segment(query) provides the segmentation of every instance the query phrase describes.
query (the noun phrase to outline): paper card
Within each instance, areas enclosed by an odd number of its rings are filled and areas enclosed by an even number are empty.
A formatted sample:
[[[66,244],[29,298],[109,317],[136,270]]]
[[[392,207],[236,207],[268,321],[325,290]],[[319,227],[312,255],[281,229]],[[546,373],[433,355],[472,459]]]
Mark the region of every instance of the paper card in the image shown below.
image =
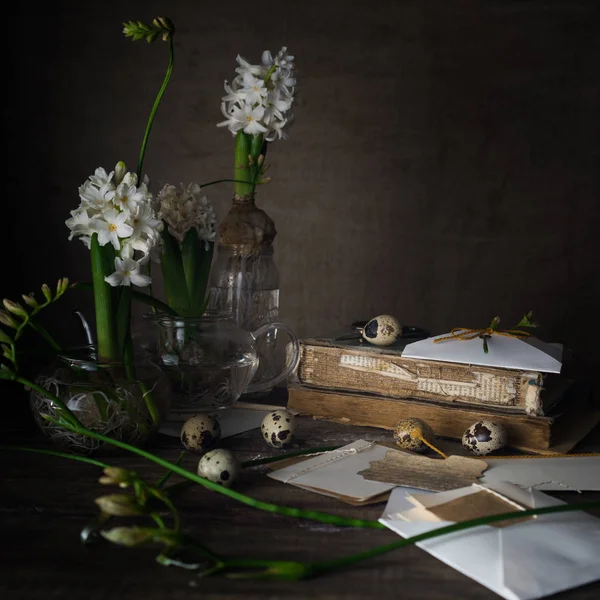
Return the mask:
[[[479,491],[434,505],[426,509],[441,521],[460,522],[472,519],[495,515],[512,512],[518,513],[526,508],[507,498],[484,487],[480,487]],[[524,517],[489,524],[494,527],[505,527],[517,524],[533,517]]]
[[[452,455],[445,459],[438,459],[417,455],[401,453],[391,450],[385,456],[383,460],[372,462],[369,468],[359,472],[365,479],[433,491],[444,491],[464,487],[477,481],[487,467],[487,463],[480,459]]]
[[[547,457],[543,456],[528,458],[523,457],[502,459],[487,457],[488,467],[479,483],[484,484],[495,484],[502,481],[507,481],[525,487],[534,487],[539,490],[552,491],[600,491],[600,456],[566,456],[559,457]]]
[[[273,410],[279,409],[282,407],[269,407],[271,406],[257,408],[253,407],[235,407],[225,409],[213,414],[218,421],[221,428],[221,438],[225,438],[254,429],[259,428],[265,416]],[[160,433],[171,436],[176,437],[180,436],[182,426],[184,421],[169,420],[161,424]]]
[[[517,338],[498,335],[492,335],[488,342],[489,353],[484,353],[482,340],[478,338],[467,340],[454,339],[435,343],[435,339],[441,338],[449,334],[444,334],[415,342],[407,345],[402,352],[403,357],[410,358],[512,369],[537,372],[560,373],[562,365],[562,345],[543,342],[535,338]]]
[[[394,484],[366,480],[358,473],[368,468],[371,462],[383,459],[390,449],[380,445],[362,440],[357,440],[351,444],[304,461],[275,470],[268,474],[270,478],[321,494],[334,497],[353,504],[360,503],[365,503],[376,498],[382,500],[382,495],[394,488]]]

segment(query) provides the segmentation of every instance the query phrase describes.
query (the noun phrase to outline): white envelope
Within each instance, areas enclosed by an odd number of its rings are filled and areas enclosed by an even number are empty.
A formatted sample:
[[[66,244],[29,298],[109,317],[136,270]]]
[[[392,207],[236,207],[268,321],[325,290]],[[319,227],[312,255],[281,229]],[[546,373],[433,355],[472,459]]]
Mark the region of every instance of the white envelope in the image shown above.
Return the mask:
[[[450,334],[445,334],[407,344],[402,352],[402,357],[449,362],[538,372],[561,373],[563,344],[547,343],[535,338],[518,338],[499,335],[493,335],[487,340],[488,348],[487,355],[483,349],[483,341],[479,337],[469,340],[449,339],[435,344],[434,340]]]
[[[600,519],[584,513],[577,512],[542,516],[502,528],[483,526],[417,543],[420,548],[508,600],[533,600],[600,579]],[[407,520],[424,511],[415,511],[415,506],[406,496],[413,494],[423,497],[424,491],[395,488],[379,521],[405,538],[450,524],[443,521],[422,520],[413,522]],[[462,495],[475,493],[486,487],[524,506],[540,508],[564,503],[539,491],[523,489],[508,482],[485,486],[476,484],[459,490],[430,494],[428,504],[441,504]]]

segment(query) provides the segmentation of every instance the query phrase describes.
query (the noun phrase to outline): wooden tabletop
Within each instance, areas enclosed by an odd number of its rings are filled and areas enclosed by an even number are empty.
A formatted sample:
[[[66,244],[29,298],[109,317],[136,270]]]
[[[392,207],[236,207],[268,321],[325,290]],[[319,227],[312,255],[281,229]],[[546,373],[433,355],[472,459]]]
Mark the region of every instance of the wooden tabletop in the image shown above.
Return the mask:
[[[108,491],[98,483],[101,468],[55,457],[4,450],[0,452],[3,491],[0,497],[0,524],[3,550],[0,598],[7,600],[19,599],[158,600],[200,597],[204,600],[214,598],[266,599],[311,598],[343,600],[373,598],[448,599],[472,600],[496,597],[492,592],[416,547],[404,548],[346,570],[299,582],[234,581],[219,575],[199,580],[192,572],[156,564],[157,547],[124,548],[102,541],[84,547],[79,540],[80,531],[98,512],[94,499]],[[178,500],[185,528],[215,552],[229,556],[292,560],[307,562],[346,556],[400,539],[390,530],[347,529],[262,512],[195,485]],[[381,516],[385,503],[356,508],[336,500],[266,478],[267,466],[244,470],[235,488],[243,493],[268,502],[351,517],[376,520]],[[392,433],[379,429],[341,425],[300,417],[295,446],[301,448],[346,444],[355,440],[390,441]],[[257,429],[221,441],[220,446],[231,449],[242,460],[279,454],[264,443]],[[156,481],[165,471],[146,460],[128,455],[98,459],[135,470],[146,479]],[[178,439],[160,435],[150,449],[167,460],[175,460],[181,449]],[[33,430],[4,428],[3,443],[45,444]],[[600,581],[552,597],[561,600],[585,600],[600,597]],[[564,492],[552,494],[566,501],[599,500],[600,492]],[[597,428],[576,450],[588,452],[600,450],[600,432]],[[182,465],[194,471],[199,457],[187,454]]]

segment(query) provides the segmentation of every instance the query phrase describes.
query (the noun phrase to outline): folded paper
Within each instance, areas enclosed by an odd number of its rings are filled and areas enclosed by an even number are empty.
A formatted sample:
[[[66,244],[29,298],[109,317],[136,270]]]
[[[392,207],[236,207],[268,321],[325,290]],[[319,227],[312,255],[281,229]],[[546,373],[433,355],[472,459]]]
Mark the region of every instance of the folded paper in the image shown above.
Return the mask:
[[[487,354],[483,352],[480,338],[456,341],[448,340],[437,344],[434,340],[446,337],[448,333],[407,344],[402,352],[402,357],[492,367],[547,373],[561,373],[563,345],[547,343],[533,337],[524,338],[510,337],[494,334],[487,341],[489,350]]]
[[[315,457],[275,470],[267,475],[271,478],[304,489],[336,498],[354,505],[369,503],[374,500],[381,500],[381,496],[394,488],[395,484],[368,480],[362,477],[359,472],[369,468],[371,462],[383,459],[388,451],[406,454],[380,445],[362,440],[359,440],[333,451],[323,453]]]
[[[600,560],[598,554],[600,535],[600,519],[586,513],[546,514],[508,527],[499,528],[486,525],[417,543],[418,546],[445,563],[490,589],[507,600],[533,600],[600,579]],[[398,488],[393,491],[382,516],[380,522],[403,537],[409,537],[444,526],[451,522],[424,517],[431,514],[429,509],[459,498],[481,492],[481,484],[456,490],[431,494],[426,501],[422,492]],[[523,507],[536,508],[564,504],[558,500],[536,490],[527,490],[509,483],[498,483],[484,487]],[[417,495],[426,511],[418,507],[408,497]]]

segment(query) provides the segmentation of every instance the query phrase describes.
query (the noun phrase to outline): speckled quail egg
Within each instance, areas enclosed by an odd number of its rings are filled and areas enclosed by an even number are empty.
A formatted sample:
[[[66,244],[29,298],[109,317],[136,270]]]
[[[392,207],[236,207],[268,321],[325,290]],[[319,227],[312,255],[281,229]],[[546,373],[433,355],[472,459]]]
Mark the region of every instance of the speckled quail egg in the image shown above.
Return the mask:
[[[272,412],[265,416],[261,425],[261,432],[266,442],[271,446],[275,448],[282,448],[291,444],[296,427],[296,417],[288,410],[284,409],[280,409]]]
[[[422,442],[420,438],[424,439],[432,445],[435,439],[435,434],[432,428],[423,420],[416,418],[407,418],[399,421],[395,426],[393,431],[393,435],[396,445],[403,449],[415,452],[423,452],[427,450],[428,446]]]
[[[206,453],[200,460],[198,464],[197,471],[198,475],[225,487],[230,487],[238,476],[241,470],[239,463],[231,451],[224,449],[216,449]]]
[[[390,315],[379,315],[368,321],[361,332],[362,338],[372,344],[380,346],[386,346],[395,342],[402,332],[402,326],[396,318]]]
[[[481,420],[470,426],[464,433],[462,437],[462,446],[477,455],[487,455],[501,449],[506,446],[508,437],[506,428],[501,424],[488,420]]]
[[[208,414],[199,414],[190,418],[183,424],[180,435],[181,441],[185,448],[194,452],[203,452],[209,450],[214,447],[221,436],[221,430],[219,422]]]

